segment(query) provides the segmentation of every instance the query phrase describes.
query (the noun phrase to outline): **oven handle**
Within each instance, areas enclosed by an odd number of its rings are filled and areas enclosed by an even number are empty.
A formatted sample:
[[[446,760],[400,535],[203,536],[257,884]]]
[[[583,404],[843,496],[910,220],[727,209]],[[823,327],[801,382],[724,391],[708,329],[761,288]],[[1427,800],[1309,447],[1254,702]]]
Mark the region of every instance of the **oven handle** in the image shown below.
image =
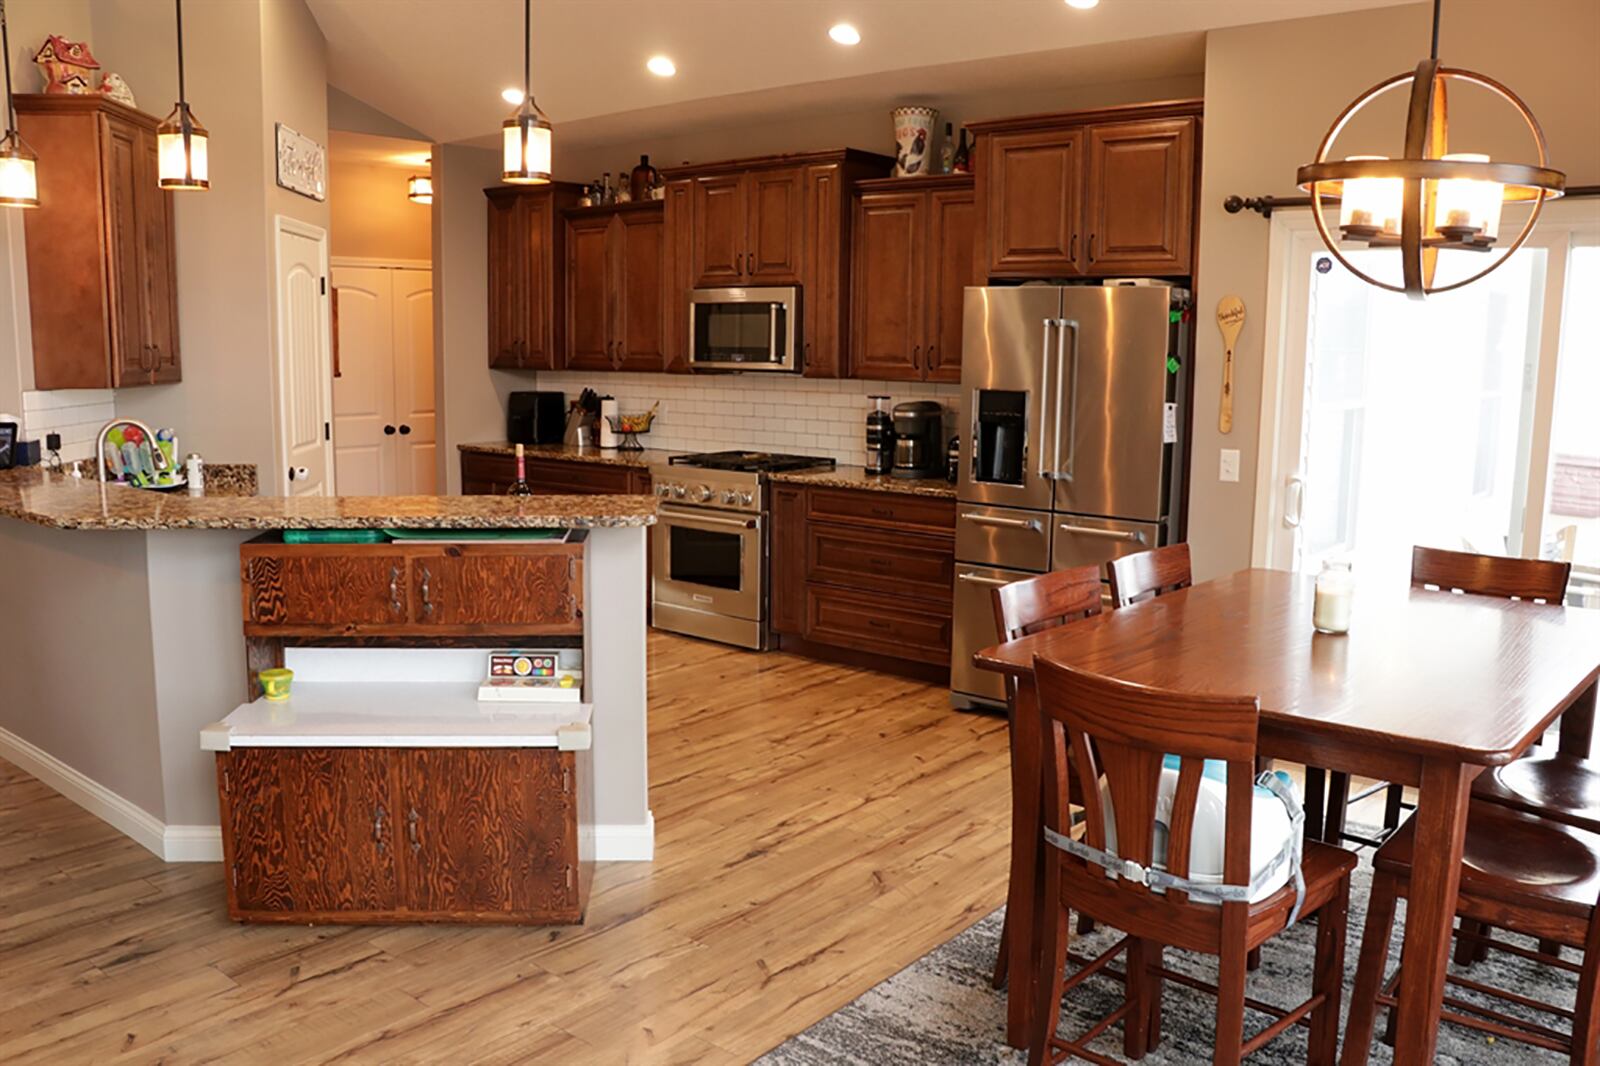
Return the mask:
[[[660,512],[663,518],[682,524],[692,524],[697,523],[748,530],[759,529],[759,518],[738,519],[709,515],[690,514],[662,509]]]
[[[1038,520],[1029,520],[987,515],[967,512],[960,515],[961,519],[975,524],[1006,528],[1022,529],[1037,532],[1040,528]]]
[[[1135,530],[1127,531],[1090,527],[1067,523],[1063,523],[1058,526],[1061,531],[1080,535],[1139,544],[1147,543],[1143,532]]]
[[[957,575],[957,581],[982,585],[988,587],[1003,587],[1012,583],[1010,580],[993,578],[971,572],[962,572]]]

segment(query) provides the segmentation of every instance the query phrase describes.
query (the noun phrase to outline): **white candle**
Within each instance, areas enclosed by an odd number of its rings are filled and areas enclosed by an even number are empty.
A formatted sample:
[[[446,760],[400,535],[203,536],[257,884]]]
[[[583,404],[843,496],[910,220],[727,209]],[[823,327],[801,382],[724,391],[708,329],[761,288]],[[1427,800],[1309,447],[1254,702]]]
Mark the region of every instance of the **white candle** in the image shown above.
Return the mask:
[[[1340,634],[1348,632],[1354,591],[1353,575],[1349,563],[1339,562],[1326,562],[1316,580],[1313,615],[1313,627],[1321,633]]]

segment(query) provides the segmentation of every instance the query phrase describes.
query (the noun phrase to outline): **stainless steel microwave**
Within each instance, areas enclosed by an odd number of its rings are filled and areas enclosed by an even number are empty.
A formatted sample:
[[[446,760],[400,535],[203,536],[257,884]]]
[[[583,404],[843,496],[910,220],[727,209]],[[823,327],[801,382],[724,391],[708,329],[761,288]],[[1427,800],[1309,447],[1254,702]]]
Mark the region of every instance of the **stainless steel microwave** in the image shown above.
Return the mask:
[[[798,373],[803,369],[800,348],[800,289],[796,287],[691,289],[690,312],[689,363],[693,371],[754,371]]]

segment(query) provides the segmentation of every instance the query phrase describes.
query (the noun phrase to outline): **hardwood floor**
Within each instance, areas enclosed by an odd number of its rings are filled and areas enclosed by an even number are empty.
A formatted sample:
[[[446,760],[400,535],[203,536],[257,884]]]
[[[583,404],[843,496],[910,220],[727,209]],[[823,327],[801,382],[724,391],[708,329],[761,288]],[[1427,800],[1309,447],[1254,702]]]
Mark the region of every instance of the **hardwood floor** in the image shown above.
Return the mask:
[[[14,1063],[163,1062],[474,1062],[717,1064],[747,1062],[940,944],[1004,901],[1009,817],[1004,719],[950,711],[943,688],[779,654],[754,655],[659,633],[651,633],[650,761],[658,846],[653,864],[602,864],[583,928],[236,926],[225,919],[220,868],[210,864],[168,865],[4,761],[0,761],[0,1061]]]

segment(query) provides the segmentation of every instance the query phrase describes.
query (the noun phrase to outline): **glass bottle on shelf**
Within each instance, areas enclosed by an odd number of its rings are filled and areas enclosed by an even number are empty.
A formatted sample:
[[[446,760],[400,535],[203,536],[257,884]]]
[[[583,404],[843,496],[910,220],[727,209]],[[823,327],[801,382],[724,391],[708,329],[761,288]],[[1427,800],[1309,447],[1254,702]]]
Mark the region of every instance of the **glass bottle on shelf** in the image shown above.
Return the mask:
[[[642,201],[653,198],[650,194],[659,180],[659,172],[650,164],[648,155],[642,154],[638,165],[631,170],[628,183],[632,201]]]
[[[971,169],[968,142],[968,131],[964,125],[960,134],[959,144],[954,155],[952,163],[953,173],[968,173]]]
[[[941,148],[941,163],[940,172],[946,174],[954,173],[955,142],[952,122],[946,122],[944,126],[944,136]]]
[[[611,173],[608,171],[603,173],[601,181],[601,194],[600,203],[609,205],[615,202],[615,191],[611,179]]]
[[[525,473],[525,458],[524,445],[519,443],[515,445],[516,478],[506,491],[507,496],[530,496],[534,493],[526,480]]]

